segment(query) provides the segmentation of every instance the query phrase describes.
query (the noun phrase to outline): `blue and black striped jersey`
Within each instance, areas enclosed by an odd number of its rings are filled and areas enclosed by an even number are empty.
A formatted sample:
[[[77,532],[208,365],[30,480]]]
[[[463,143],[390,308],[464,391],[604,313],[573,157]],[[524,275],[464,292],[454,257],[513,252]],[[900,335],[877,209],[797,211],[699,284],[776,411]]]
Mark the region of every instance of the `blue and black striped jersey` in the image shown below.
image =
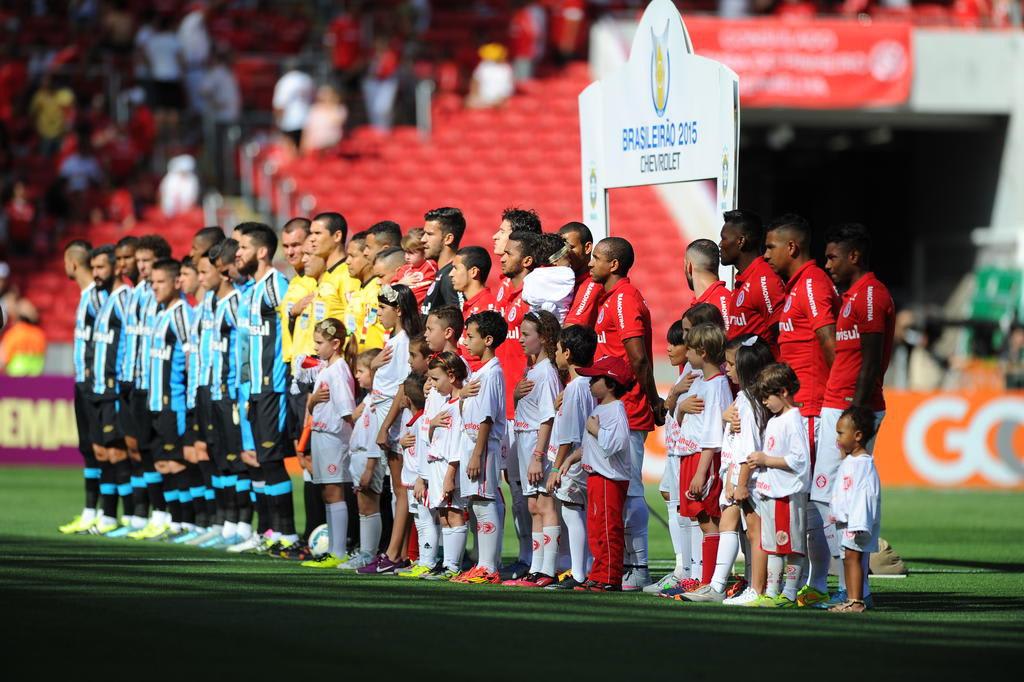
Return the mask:
[[[126,310],[132,291],[128,286],[120,286],[109,294],[96,317],[93,335],[95,350],[94,355],[92,389],[94,394],[115,397],[119,391],[119,380],[122,362],[127,343],[125,331]]]
[[[122,359],[119,375],[120,380],[125,382],[134,383],[139,362],[140,330],[139,309],[146,297],[151,296],[151,289],[148,281],[142,280],[131,290],[125,312],[125,320],[124,331],[126,346]]]
[[[220,400],[224,398],[237,399],[238,393],[238,363],[237,348],[239,335],[238,318],[238,310],[241,293],[238,289],[232,289],[230,293],[217,301],[211,331],[211,378],[210,383],[211,399]]]
[[[81,291],[80,298],[76,311],[74,334],[73,355],[73,364],[76,383],[81,383],[89,381],[92,374],[92,366],[94,354],[93,331],[96,317],[106,298],[107,293],[97,289],[95,283],[91,283]]]
[[[282,350],[281,323],[279,311],[282,299],[288,287],[288,278],[272,267],[253,287],[250,303],[247,313],[249,342],[250,395],[255,396],[264,392],[285,393],[287,388],[287,364],[283,361]]]
[[[151,368],[150,355],[150,350],[153,338],[153,332],[158,312],[158,304],[151,289],[140,298],[138,313],[138,361],[136,366],[135,385],[141,390],[149,390],[150,384],[149,373]]]
[[[198,324],[198,349],[199,365],[198,386],[209,386],[211,382],[213,357],[212,348],[214,318],[217,304],[216,293],[211,291],[206,293],[199,305]]]
[[[181,411],[186,410],[186,361],[185,352],[191,320],[190,306],[182,299],[176,299],[165,309],[159,311],[155,317],[151,339],[148,349],[150,359],[149,368],[149,410],[154,411],[168,410]]]
[[[236,390],[240,389],[243,384],[245,385],[245,392],[247,396],[250,379],[249,355],[250,339],[248,326],[249,318],[248,312],[251,304],[255,283],[250,278],[237,288],[240,294],[237,307],[236,317],[238,333],[235,349],[237,373],[236,378]]]

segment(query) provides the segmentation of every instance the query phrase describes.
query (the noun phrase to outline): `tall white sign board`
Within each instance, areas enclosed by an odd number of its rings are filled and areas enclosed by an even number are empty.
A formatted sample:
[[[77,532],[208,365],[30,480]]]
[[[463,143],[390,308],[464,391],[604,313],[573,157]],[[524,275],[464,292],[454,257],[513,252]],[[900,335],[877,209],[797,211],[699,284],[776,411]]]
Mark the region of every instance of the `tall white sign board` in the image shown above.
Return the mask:
[[[723,64],[696,55],[681,16],[671,0],[653,0],[644,12],[632,44],[627,65],[606,78],[591,84],[579,96],[583,217],[597,240],[609,235],[607,190],[613,188],[686,182],[713,179],[717,186],[717,205],[722,212],[736,207],[739,114],[738,76]]]

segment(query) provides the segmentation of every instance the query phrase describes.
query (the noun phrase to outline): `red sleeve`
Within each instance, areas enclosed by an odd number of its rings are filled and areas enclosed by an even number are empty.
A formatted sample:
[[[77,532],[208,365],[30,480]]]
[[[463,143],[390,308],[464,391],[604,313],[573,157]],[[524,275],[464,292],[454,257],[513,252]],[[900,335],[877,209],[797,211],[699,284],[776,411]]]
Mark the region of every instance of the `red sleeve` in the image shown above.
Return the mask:
[[[831,284],[816,278],[808,278],[805,282],[805,294],[808,304],[808,311],[812,319],[811,324],[812,330],[816,331],[826,326],[836,324],[834,310],[836,299],[835,289]]]
[[[619,292],[611,303],[611,311],[614,317],[616,325],[620,331],[620,336],[623,341],[630,338],[645,337],[645,331],[640,303],[636,293],[632,292]]]
[[[869,285],[865,288],[863,296],[858,296],[856,305],[859,321],[859,332],[864,333],[886,333],[886,326],[885,311],[889,308],[887,291],[874,285]]]

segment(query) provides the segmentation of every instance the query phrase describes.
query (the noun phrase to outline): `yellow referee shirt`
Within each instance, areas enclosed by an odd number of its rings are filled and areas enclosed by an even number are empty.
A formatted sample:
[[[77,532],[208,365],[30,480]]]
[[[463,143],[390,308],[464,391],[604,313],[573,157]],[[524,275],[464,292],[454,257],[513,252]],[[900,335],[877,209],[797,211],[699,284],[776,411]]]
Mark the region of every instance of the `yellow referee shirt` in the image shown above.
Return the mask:
[[[282,358],[286,363],[290,364],[296,354],[311,354],[312,326],[310,321],[312,307],[312,303],[308,304],[296,318],[291,319],[291,313],[296,303],[307,295],[314,293],[317,285],[316,280],[311,277],[303,276],[295,276],[290,281],[279,308],[282,324]],[[310,343],[306,344],[303,339],[308,335]]]
[[[388,335],[387,331],[379,321],[379,305],[378,298],[381,287],[381,282],[379,278],[373,277],[352,295],[345,324],[351,332],[354,328],[358,345],[358,352],[373,348],[383,348]]]
[[[347,263],[339,262],[324,272],[320,279],[319,292],[328,310],[345,310],[354,293],[360,289],[361,285],[360,281],[350,275]]]

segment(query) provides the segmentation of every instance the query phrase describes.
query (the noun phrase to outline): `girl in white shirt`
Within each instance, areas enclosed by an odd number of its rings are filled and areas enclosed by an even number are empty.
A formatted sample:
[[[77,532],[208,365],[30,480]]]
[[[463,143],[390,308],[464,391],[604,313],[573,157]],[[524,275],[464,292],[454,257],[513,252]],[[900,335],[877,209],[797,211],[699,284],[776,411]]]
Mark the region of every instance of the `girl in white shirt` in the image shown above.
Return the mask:
[[[342,359],[342,349],[347,333],[343,324],[333,317],[320,322],[313,332],[318,356],[324,364],[316,379],[313,389],[307,400],[307,411],[312,416],[311,446],[313,483],[320,486],[326,509],[328,532],[330,539],[330,551],[319,558],[304,562],[303,566],[319,568],[334,568],[345,561],[348,523],[348,512],[343,484],[352,484],[349,469],[349,450],[355,406],[354,379],[348,366]]]

